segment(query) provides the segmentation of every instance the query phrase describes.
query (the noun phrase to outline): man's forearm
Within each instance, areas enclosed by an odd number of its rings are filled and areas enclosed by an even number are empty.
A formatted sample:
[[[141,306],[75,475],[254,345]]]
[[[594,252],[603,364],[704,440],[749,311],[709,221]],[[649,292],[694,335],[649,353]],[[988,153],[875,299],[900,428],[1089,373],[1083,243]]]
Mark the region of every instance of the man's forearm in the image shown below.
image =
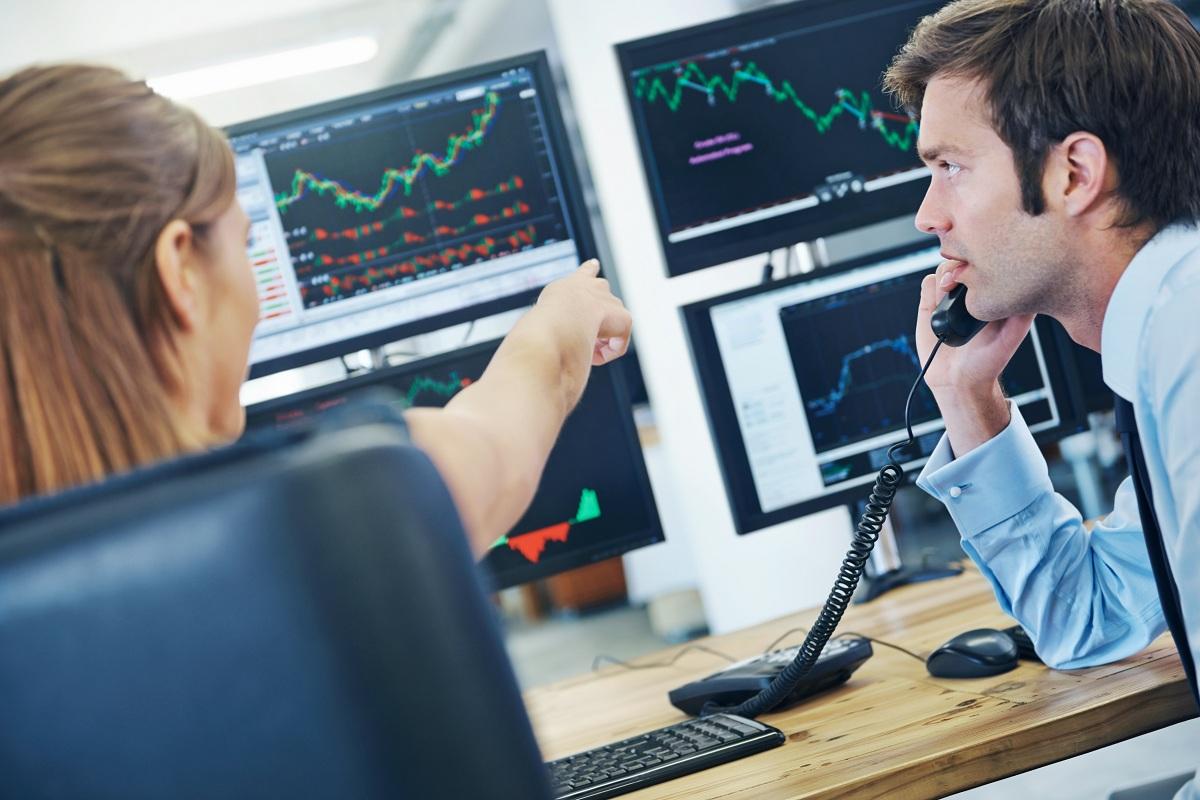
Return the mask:
[[[1009,406],[998,383],[994,383],[978,393],[943,390],[936,393],[935,398],[946,426],[946,431],[955,457],[961,457],[994,437],[1006,428],[1010,420]]]

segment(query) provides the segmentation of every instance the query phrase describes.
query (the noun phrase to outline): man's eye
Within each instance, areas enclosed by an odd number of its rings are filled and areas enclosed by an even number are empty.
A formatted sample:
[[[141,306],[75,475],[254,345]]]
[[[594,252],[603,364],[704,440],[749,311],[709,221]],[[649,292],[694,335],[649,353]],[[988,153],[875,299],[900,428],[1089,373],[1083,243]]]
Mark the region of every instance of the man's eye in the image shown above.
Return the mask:
[[[961,168],[959,165],[946,162],[941,162],[939,166],[949,177],[957,174]]]

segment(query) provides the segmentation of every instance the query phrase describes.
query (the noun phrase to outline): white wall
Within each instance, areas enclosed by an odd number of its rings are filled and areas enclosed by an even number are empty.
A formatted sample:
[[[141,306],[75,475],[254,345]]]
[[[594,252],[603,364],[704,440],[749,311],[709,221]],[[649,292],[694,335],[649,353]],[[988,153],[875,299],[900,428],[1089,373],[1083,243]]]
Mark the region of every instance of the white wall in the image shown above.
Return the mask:
[[[678,307],[693,301],[752,285],[760,278],[762,258],[748,259],[667,280],[613,44],[725,16],[738,10],[732,0],[610,0],[605,3],[549,0],[561,62],[565,69],[613,255],[612,264],[635,322],[635,335],[670,475],[665,485],[657,485],[669,541],[687,543],[711,628],[720,633],[823,602],[849,542],[850,526],[848,513],[841,508],[742,537],[736,535],[704,414]]]

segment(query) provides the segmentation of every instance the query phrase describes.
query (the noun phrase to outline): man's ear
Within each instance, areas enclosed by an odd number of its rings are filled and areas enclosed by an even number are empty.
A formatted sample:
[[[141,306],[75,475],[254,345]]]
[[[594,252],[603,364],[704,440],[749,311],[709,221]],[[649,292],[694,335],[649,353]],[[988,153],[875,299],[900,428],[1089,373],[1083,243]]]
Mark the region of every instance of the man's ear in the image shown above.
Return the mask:
[[[1108,157],[1107,148],[1096,135],[1086,132],[1076,132],[1067,136],[1052,152],[1048,166],[1053,166],[1059,177],[1053,182],[1052,191],[1057,191],[1058,195],[1056,199],[1069,216],[1078,217],[1096,208],[1097,204],[1104,201],[1116,188],[1116,174]]]
[[[173,317],[185,333],[193,330],[198,319],[200,303],[195,267],[196,255],[194,233],[190,225],[182,220],[174,219],[167,223],[158,236],[154,249],[157,273]]]

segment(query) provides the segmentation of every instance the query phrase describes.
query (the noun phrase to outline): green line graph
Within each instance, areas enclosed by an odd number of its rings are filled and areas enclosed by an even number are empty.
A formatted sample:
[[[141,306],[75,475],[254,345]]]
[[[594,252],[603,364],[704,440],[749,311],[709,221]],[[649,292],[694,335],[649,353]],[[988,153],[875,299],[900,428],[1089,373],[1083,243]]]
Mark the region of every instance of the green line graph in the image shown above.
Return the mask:
[[[406,407],[412,407],[419,396],[425,393],[433,394],[448,400],[471,383],[471,379],[460,377],[457,372],[451,372],[445,381],[426,375],[418,375],[409,387],[406,396]]]
[[[689,62],[681,69],[676,64],[672,73],[673,85],[669,88],[661,76],[639,76],[634,88],[635,97],[648,104],[663,102],[672,113],[678,111],[687,91],[705,94],[709,106],[715,106],[719,96],[731,104],[736,103],[748,83],[762,88],[768,97],[781,104],[789,103],[811,122],[819,134],[827,133],[835,121],[844,114],[849,114],[863,130],[869,128],[879,133],[889,146],[905,152],[913,147],[919,128],[915,120],[908,116],[876,110],[868,91],[856,92],[841,88],[836,89],[834,102],[826,112],[820,113],[800,98],[788,80],[775,81],[753,62],[735,67],[730,78],[715,74],[710,76],[695,62]],[[902,125],[899,131],[888,127],[888,122]],[[665,69],[661,67],[654,71],[661,73]]]
[[[336,208],[352,208],[355,212],[375,211],[399,186],[405,197],[411,195],[413,186],[419,177],[428,170],[439,176],[447,173],[457,164],[463,154],[481,145],[485,140],[500,105],[500,95],[495,92],[487,92],[485,109],[471,111],[471,122],[466,132],[450,134],[447,139],[445,156],[419,151],[413,155],[407,168],[387,168],[382,173],[379,190],[373,195],[350,188],[336,180],[323,178],[301,169],[295,170],[289,191],[277,194],[274,200],[281,214],[285,213],[292,204],[304,197],[309,190],[321,195],[333,193]]]

